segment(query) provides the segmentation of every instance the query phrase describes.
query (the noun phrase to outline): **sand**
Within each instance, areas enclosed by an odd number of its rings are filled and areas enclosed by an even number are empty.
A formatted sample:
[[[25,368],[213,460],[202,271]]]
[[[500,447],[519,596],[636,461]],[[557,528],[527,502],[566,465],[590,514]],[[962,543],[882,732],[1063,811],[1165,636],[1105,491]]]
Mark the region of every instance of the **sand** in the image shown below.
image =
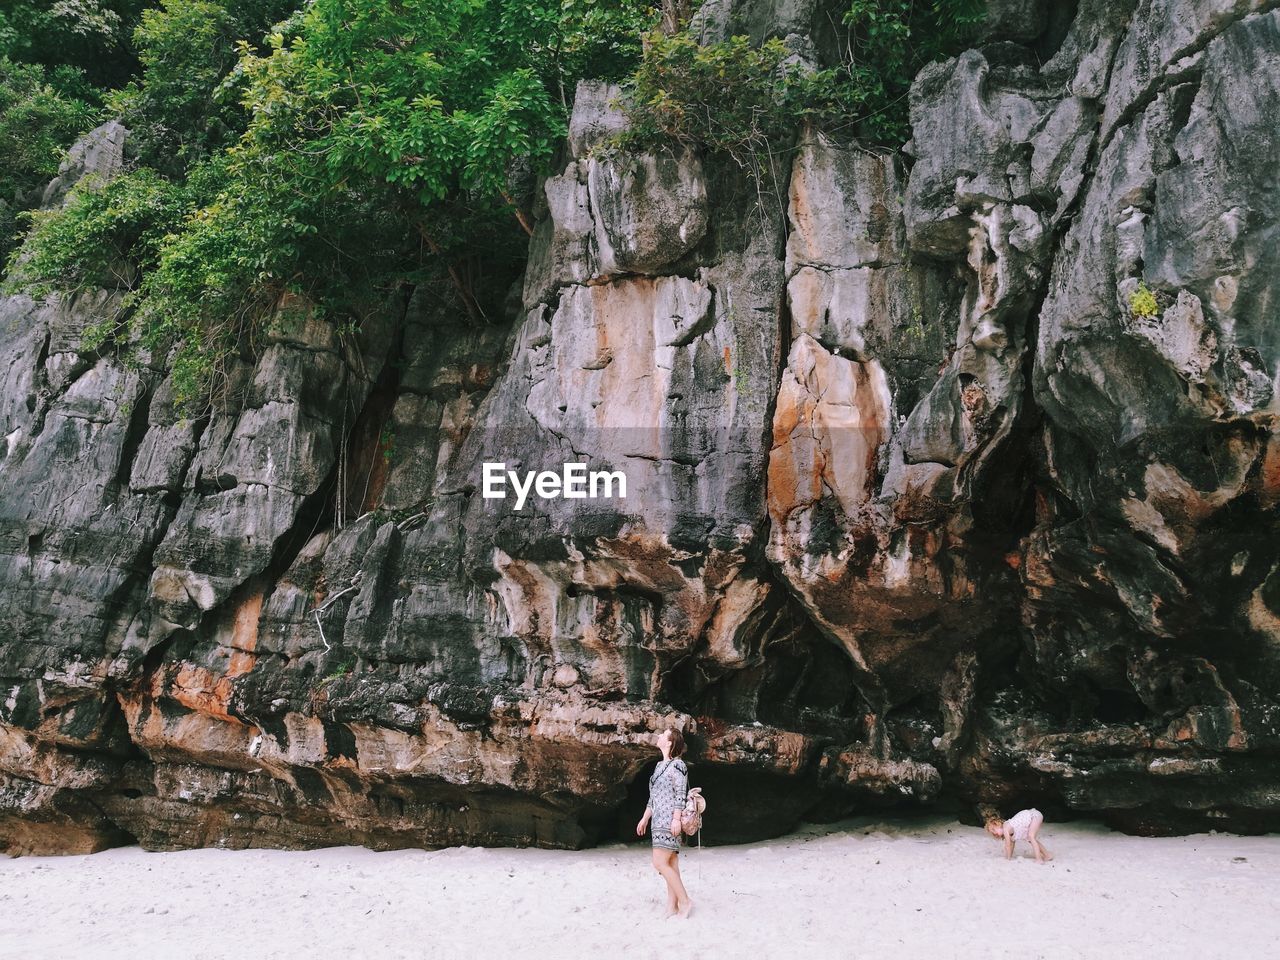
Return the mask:
[[[661,888],[645,847],[616,845],[579,852],[475,848],[377,853],[355,847],[306,852],[201,850],[158,854],[127,847],[87,857],[0,860],[0,958],[281,959],[335,957],[402,958],[699,958],[1071,957],[1248,958],[1278,955],[1280,935],[1280,836],[1199,835],[1158,839],[1127,837],[1090,824],[1048,824],[1041,835],[1056,861],[1038,866],[1022,848],[1014,862],[1003,862],[998,843],[975,828],[935,819],[907,824],[858,821],[802,831],[771,842],[685,851],[680,860],[696,907],[689,920],[662,920]]]

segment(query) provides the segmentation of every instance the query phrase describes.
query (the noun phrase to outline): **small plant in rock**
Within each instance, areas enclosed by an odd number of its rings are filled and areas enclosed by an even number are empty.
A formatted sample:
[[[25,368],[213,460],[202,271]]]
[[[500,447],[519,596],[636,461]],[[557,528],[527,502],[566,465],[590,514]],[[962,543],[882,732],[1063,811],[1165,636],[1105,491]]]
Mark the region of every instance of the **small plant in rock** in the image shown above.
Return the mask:
[[[379,445],[381,448],[381,455],[384,463],[391,464],[394,460],[396,455],[395,440],[395,434],[393,428],[388,424],[383,427],[380,433],[379,440]]]
[[[906,332],[911,338],[920,340],[924,339],[925,334],[923,313],[918,305],[913,305],[911,319],[906,328]]]
[[[1130,312],[1133,317],[1139,319],[1153,319],[1159,315],[1159,305],[1154,292],[1144,283],[1139,283],[1138,287],[1129,295],[1129,302]]]
[[[346,676],[352,672],[354,664],[354,660],[347,658],[334,667],[321,683],[325,684]]]

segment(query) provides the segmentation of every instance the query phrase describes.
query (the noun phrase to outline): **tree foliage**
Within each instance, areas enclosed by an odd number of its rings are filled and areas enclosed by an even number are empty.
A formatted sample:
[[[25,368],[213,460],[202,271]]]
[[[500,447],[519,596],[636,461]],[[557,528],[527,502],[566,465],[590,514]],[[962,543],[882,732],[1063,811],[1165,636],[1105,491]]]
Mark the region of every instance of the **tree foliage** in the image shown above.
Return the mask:
[[[137,64],[129,47],[129,34],[144,4],[141,0],[8,0],[0,5],[0,258],[6,258],[17,240],[18,214],[37,200],[41,188],[57,171],[62,153],[76,136],[100,121],[105,90],[128,77]]]
[[[427,206],[464,193],[496,198],[506,192],[509,167],[517,160],[537,164],[546,160],[563,134],[572,88],[578,76],[623,70],[638,50],[637,4],[599,0],[440,0],[403,3],[398,0],[317,0],[304,14],[292,38],[276,33],[268,56],[246,56],[242,65],[250,86],[245,101],[253,114],[245,149],[299,153],[316,176],[335,183],[354,178],[373,184],[407,189]]]
[[[133,36],[143,72],[109,98],[110,106],[130,130],[132,149],[141,163],[171,175],[181,175],[190,165],[235,142],[245,129],[247,119],[239,101],[243,94],[243,85],[236,82],[241,43],[260,44],[268,30],[295,10],[298,0],[160,0],[159,6],[144,10]]]
[[[51,78],[59,79],[62,92],[90,98],[127,81],[138,66],[130,44],[132,32],[149,0],[7,0],[0,8],[0,53],[14,62],[29,63],[48,68]]]
[[[136,281],[139,271],[148,271],[158,262],[165,239],[180,226],[187,209],[189,188],[169,181],[148,168],[135,169],[104,183],[91,176],[68,196],[65,208],[37,211],[28,217],[36,226],[23,252],[24,263],[16,265],[27,292],[40,296],[60,290],[72,290],[88,287],[127,289]]]
[[[860,123],[865,136],[888,143],[902,143],[908,136],[907,97],[912,80],[921,67],[932,61],[959,53],[973,42],[987,14],[985,0],[851,0],[843,21],[849,30],[848,53],[840,70],[847,74],[847,82],[859,91]]]

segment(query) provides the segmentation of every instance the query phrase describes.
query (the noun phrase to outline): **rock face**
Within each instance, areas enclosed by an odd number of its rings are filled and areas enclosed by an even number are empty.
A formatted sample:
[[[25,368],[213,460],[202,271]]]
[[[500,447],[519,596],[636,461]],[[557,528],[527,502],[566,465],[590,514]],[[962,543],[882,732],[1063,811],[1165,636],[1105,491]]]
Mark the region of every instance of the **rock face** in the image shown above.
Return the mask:
[[[340,335],[299,303],[281,302],[256,361],[228,371],[226,400],[200,420],[180,415],[162,369],[82,351],[81,331],[120,310],[118,292],[0,302],[0,839],[10,853],[87,851],[135,839],[147,847],[486,844],[578,846],[623,834],[643,803],[650,735],[673,723],[690,736],[693,776],[715,800],[712,839],[749,839],[872,806],[1035,802],[1055,814],[1087,812],[1134,831],[1274,828],[1280,813],[1280,313],[1276,112],[1280,94],[1280,12],[1274,3],[1080,0],[1073,18],[1048,3],[993,3],[984,46],[923,70],[912,90],[913,138],[905,157],[804,133],[786,174],[759,184],[729,161],[691,154],[612,155],[594,148],[622,123],[606,84],[581,84],[562,160],[542,184],[520,308],[504,322],[478,327],[420,291],[369,310],[356,336]],[[521,473],[577,462],[626,475],[626,498],[486,499],[485,463]],[[819,5],[703,4],[702,30],[778,34],[820,58]],[[114,173],[124,132],[96,130],[45,196],[54,203],[83,172]],[[1158,309],[1134,310],[1139,284]]]

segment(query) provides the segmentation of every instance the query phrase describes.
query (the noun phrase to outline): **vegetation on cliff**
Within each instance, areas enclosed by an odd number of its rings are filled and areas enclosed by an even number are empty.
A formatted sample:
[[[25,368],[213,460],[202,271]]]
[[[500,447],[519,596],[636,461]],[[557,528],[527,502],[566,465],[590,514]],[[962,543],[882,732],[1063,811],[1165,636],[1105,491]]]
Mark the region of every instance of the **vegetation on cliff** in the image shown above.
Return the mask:
[[[11,0],[0,6],[0,257],[9,254],[19,227],[17,212],[38,202],[41,189],[57,171],[62,151],[82,132],[103,119],[105,93],[126,82],[138,67],[127,40],[138,20],[145,0],[84,0],[56,3],[35,0]]]
[[[225,357],[252,349],[260,321],[288,294],[347,327],[401,283],[434,282],[477,321],[494,316],[523,262],[533,184],[562,139],[576,81],[584,76],[626,81],[633,144],[677,143],[739,156],[782,143],[802,122],[893,142],[905,136],[905,90],[919,65],[964,41],[981,5],[969,0],[849,0],[837,64],[819,69],[776,39],[755,43],[741,37],[703,45],[678,22],[682,6],[627,0],[312,0],[162,0],[157,4],[82,0],[67,28],[82,44],[45,43],[39,3],[18,3],[0,31],[7,67],[0,89],[0,149],[10,181],[1,185],[17,201],[55,170],[58,145],[106,115],[120,116],[131,130],[129,170],[107,186],[86,178],[59,209],[26,214],[33,229],[10,265],[10,285],[41,291],[106,285],[128,291],[123,325],[92,331],[89,345],[131,344],[169,355],[179,396],[198,401],[216,387]]]
[[[669,34],[657,31],[648,36],[643,58],[630,79],[626,108],[631,125],[624,142],[629,146],[650,146],[663,141],[728,153],[740,160],[786,143],[802,125],[809,124],[835,134],[853,134],[866,141],[897,146],[908,138],[907,96],[912,79],[924,63],[959,52],[973,39],[986,11],[982,0],[851,0],[832,38],[840,52],[824,59],[835,61],[823,67],[776,37],[755,44],[743,35],[709,43],[689,29]]]

